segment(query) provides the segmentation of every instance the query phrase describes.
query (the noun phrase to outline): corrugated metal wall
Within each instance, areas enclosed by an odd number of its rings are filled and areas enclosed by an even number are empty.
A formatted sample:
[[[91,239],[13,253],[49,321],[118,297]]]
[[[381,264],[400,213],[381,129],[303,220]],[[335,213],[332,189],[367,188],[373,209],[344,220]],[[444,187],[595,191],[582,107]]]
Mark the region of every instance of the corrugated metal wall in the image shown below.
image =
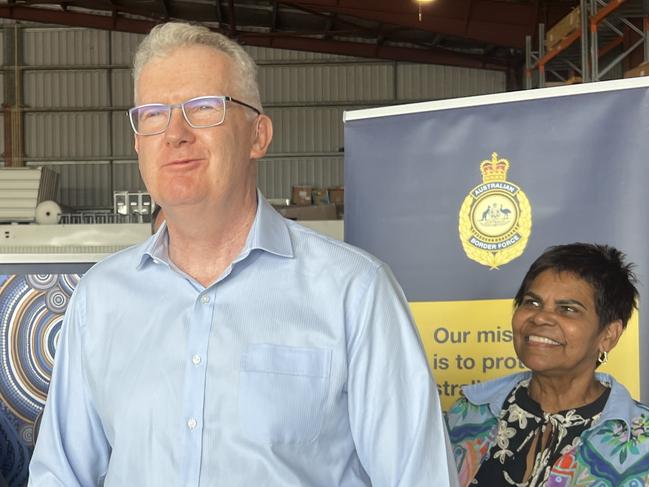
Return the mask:
[[[109,208],[112,204],[112,190],[144,190],[137,168],[132,135],[125,111],[132,103],[131,57],[142,36],[134,34],[21,24],[23,42],[25,125],[25,158],[29,165],[49,165],[61,174],[60,203],[75,208]],[[504,91],[505,79],[502,73],[468,69],[363,60],[339,56],[251,47],[247,49],[260,64],[259,79],[263,103],[275,126],[274,142],[267,157],[259,163],[259,186],[267,196],[273,198],[289,198],[292,184],[311,184],[324,187],[343,184],[343,111],[351,109]]]
[[[4,31],[2,22],[0,22],[0,66],[5,66],[4,54],[5,52],[4,35]],[[4,115],[2,110],[0,110],[0,155],[3,155],[5,150],[4,137]],[[0,71],[0,93],[3,97],[4,102],[4,71]],[[0,157],[0,167],[4,166],[4,158]],[[0,19],[1,21],[5,19]]]

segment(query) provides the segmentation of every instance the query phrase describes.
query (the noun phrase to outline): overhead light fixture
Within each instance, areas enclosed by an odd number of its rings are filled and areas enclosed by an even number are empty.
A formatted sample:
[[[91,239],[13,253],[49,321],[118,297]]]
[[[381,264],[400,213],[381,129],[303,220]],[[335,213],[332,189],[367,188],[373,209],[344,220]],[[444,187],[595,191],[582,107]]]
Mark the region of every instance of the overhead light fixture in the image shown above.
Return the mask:
[[[415,0],[418,5],[418,19],[421,23],[422,19],[422,4],[426,4],[431,3],[435,0]]]

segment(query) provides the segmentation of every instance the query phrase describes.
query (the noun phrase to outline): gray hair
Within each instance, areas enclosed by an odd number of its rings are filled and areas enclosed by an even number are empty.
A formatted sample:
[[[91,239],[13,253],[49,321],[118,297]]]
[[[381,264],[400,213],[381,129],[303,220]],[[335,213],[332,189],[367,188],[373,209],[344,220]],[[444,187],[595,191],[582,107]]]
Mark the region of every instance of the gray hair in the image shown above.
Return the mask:
[[[137,99],[137,82],[144,66],[154,58],[164,57],[177,48],[195,45],[206,46],[229,56],[238,68],[238,73],[240,93],[234,95],[243,97],[245,101],[260,109],[262,108],[257,80],[257,67],[254,61],[246,51],[238,44],[220,33],[214,32],[203,26],[177,22],[170,22],[155,26],[140,44],[134,56],[133,71],[133,76],[135,83],[135,95]]]

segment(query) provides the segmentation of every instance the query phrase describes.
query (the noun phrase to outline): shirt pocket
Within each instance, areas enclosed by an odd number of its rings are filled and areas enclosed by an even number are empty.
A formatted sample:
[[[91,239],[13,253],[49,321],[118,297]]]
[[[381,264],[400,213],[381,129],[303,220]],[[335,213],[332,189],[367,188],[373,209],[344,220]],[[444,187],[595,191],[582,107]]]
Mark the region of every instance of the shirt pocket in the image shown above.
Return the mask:
[[[241,359],[239,402],[239,422],[244,435],[256,441],[273,444],[313,442],[318,436],[322,427],[324,403],[328,392],[331,363],[331,350],[326,349],[282,346],[267,344],[250,344]]]

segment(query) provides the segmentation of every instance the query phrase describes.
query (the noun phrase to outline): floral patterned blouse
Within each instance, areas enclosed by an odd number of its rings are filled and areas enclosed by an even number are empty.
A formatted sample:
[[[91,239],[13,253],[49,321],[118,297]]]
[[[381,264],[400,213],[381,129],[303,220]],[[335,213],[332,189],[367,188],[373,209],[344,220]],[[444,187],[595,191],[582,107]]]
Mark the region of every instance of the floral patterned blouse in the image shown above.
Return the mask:
[[[511,407],[529,382],[531,374],[527,372],[508,376],[484,383],[467,386],[463,389],[464,397],[457,401],[447,413],[447,423],[462,486],[479,485],[499,486],[504,485],[558,487],[636,487],[649,486],[649,407],[633,400],[623,386],[607,374],[596,374],[597,379],[611,390],[590,405],[572,411],[569,418],[554,418],[555,422],[569,424],[564,433],[553,438],[541,452],[536,452],[537,462],[542,461],[543,454],[554,457],[545,459],[551,468],[540,467],[536,469],[537,476],[526,483],[519,483],[526,467],[526,452],[515,453],[514,449],[524,443],[526,435],[521,438],[511,431],[507,425],[521,421],[526,425],[513,428],[517,431],[524,430],[534,435],[536,419],[528,418],[525,413]],[[489,477],[491,469],[504,458],[503,464],[510,464],[505,470],[511,481],[500,471],[500,480]],[[514,453],[521,461],[506,462]],[[526,403],[526,410],[534,406]],[[557,423],[556,432],[562,431]]]
[[[551,414],[543,411],[538,403],[528,395],[529,378],[517,384],[507,398],[500,414],[496,441],[489,452],[489,456],[482,463],[472,484],[483,486],[507,485],[531,487],[535,487],[546,484],[553,465],[565,451],[572,449],[574,442],[578,441],[580,435],[591,426],[592,422],[598,418],[606,403],[610,392],[608,388],[592,403],[579,408]],[[523,482],[526,473],[528,453],[534,448],[534,460],[528,480]],[[545,444],[538,439],[547,433]]]

